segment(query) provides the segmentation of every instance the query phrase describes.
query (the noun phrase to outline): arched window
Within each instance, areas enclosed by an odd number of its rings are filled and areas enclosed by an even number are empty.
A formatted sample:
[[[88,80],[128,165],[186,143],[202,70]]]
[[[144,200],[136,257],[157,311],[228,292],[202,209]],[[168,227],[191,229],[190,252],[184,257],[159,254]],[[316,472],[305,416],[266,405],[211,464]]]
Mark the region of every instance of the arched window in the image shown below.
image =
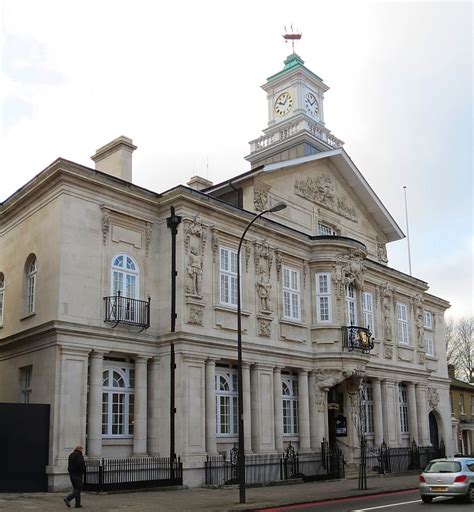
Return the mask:
[[[139,291],[138,287],[139,283],[139,271],[138,266],[134,260],[129,256],[125,254],[119,254],[113,259],[112,264],[111,291],[111,296],[117,296],[119,291],[121,296],[134,299],[138,298]]]
[[[26,302],[25,300],[26,308],[26,314],[31,314],[35,312],[36,287],[37,271],[37,260],[35,255],[31,255],[28,259],[26,265],[25,271],[26,275]]]
[[[4,325],[3,324],[3,318],[4,304],[5,284],[5,280],[4,275],[1,271],[0,274],[0,326]]]
[[[294,435],[298,434],[298,382],[296,377],[292,376],[282,376],[282,389],[283,411],[283,435]]]
[[[228,370],[220,370],[216,371],[215,381],[216,389],[216,434],[219,436],[235,436],[238,432],[238,395],[237,372],[230,369]]]
[[[102,419],[102,433],[103,437],[125,437],[133,435],[134,419],[134,369],[133,365],[123,364],[120,368],[116,367],[103,369]]]

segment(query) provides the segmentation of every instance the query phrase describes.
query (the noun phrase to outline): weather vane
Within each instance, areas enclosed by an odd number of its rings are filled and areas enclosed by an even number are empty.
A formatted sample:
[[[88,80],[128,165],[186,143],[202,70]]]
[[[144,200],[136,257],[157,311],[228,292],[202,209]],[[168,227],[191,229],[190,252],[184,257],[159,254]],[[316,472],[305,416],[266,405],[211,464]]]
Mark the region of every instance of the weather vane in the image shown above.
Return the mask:
[[[294,47],[295,41],[300,40],[302,36],[302,33],[299,33],[297,29],[295,31],[293,28],[292,23],[290,26],[290,31],[288,31],[286,25],[284,27],[285,34],[283,36],[284,40],[285,38],[285,43],[289,41],[291,41],[292,45],[292,51],[294,54]]]

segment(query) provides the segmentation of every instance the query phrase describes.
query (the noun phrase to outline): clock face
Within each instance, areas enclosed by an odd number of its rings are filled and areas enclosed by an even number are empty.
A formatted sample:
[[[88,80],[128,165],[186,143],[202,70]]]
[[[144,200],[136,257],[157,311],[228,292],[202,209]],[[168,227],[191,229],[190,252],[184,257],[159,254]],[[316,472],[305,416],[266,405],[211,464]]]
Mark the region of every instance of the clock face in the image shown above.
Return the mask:
[[[278,116],[282,116],[286,114],[291,110],[293,101],[291,94],[287,91],[280,94],[277,98],[275,102],[274,108],[275,112]]]
[[[315,96],[311,93],[307,93],[305,97],[305,107],[308,114],[314,117],[318,116],[319,110],[319,105],[317,100]]]

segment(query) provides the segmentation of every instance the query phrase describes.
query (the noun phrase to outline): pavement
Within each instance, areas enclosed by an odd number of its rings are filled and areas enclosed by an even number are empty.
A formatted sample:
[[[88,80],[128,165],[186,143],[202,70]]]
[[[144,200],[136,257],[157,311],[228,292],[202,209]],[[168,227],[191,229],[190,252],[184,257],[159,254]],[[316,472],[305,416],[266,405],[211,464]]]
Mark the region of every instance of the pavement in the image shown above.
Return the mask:
[[[410,474],[367,477],[367,490],[358,490],[358,479],[348,479],[303,483],[297,483],[248,488],[246,492],[246,504],[239,504],[239,490],[237,486],[221,489],[198,488],[173,490],[153,490],[116,493],[95,493],[83,492],[82,497],[83,511],[91,511],[110,512],[124,509],[128,512],[199,512],[257,510],[261,508],[374,494],[418,488],[418,474]],[[2,493],[0,497],[0,510],[9,512],[26,511],[46,511],[67,510],[63,501],[64,493]]]

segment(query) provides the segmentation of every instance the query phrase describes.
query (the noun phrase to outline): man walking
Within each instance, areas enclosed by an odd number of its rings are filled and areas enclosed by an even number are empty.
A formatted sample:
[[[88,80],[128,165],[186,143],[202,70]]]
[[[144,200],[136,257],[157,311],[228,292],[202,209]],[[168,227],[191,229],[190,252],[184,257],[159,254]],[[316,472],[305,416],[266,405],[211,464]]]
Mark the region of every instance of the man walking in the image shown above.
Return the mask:
[[[81,491],[83,483],[83,475],[85,474],[86,468],[83,453],[83,449],[82,445],[77,445],[74,450],[69,456],[68,461],[68,470],[71,482],[74,490],[66,497],[63,500],[67,507],[71,507],[70,503],[75,497],[75,508],[82,508],[81,501]]]

